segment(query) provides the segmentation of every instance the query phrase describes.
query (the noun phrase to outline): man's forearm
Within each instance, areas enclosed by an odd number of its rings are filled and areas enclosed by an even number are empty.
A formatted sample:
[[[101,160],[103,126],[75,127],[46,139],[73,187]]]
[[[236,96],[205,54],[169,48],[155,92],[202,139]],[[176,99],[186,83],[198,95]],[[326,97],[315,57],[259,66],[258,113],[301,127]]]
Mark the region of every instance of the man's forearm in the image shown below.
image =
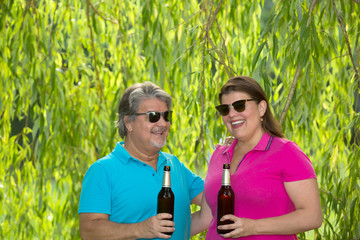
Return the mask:
[[[123,240],[128,239],[128,240],[132,239],[136,239],[140,237],[138,232],[139,228],[136,225],[138,224],[124,224],[113,222],[109,220],[101,219],[96,219],[98,220],[93,220],[86,223],[80,225],[80,235],[83,240],[91,240],[100,239],[105,240],[110,239]]]
[[[191,229],[190,233],[192,237],[193,236],[207,229],[212,219],[212,215],[211,210],[208,205],[204,196],[202,194],[201,204],[201,208],[199,211],[195,212],[191,215]]]
[[[171,217],[171,215],[167,213],[161,213],[153,216],[141,222],[137,223],[127,224],[121,223],[117,223],[109,220],[109,215],[105,214],[93,213],[81,213],[79,217],[80,230],[80,234],[83,240],[91,240],[96,239],[109,240],[107,239],[116,240],[130,239],[149,238],[160,238],[167,239],[171,237],[171,236],[164,233],[169,232],[174,232],[175,230],[173,221],[169,220]]]

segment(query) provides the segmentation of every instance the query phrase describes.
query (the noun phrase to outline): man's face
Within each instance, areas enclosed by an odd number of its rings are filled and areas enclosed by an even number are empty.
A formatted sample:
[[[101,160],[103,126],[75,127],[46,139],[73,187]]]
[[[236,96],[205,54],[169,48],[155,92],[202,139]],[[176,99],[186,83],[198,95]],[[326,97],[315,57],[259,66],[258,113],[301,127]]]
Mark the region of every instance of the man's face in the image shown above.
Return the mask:
[[[169,130],[170,126],[170,122],[164,120],[163,115],[156,123],[150,123],[148,115],[137,115],[135,122],[132,122],[131,125],[132,130],[129,135],[130,139],[133,143],[135,145],[142,149],[147,151],[149,150],[153,151],[154,150],[158,151],[165,145]],[[169,110],[167,107],[166,103],[156,98],[148,99],[142,102],[140,105],[137,113],[146,113],[151,111],[160,112],[164,112]]]

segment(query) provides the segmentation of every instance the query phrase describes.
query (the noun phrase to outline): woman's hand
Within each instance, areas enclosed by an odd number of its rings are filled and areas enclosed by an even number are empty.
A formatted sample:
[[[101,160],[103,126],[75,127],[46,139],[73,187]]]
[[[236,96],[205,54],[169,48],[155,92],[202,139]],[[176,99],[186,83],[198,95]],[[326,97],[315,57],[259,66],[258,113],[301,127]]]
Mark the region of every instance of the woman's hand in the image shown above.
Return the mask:
[[[226,137],[223,143],[224,144],[216,144],[215,147],[216,148],[222,145],[226,146],[230,146],[234,141],[236,139],[232,136],[227,136],[229,137]]]
[[[226,234],[222,234],[221,236],[225,238],[236,238],[253,235],[255,234],[254,230],[255,226],[255,220],[251,219],[243,218],[239,218],[233,215],[226,215],[221,218],[221,221],[230,220],[234,222],[235,223],[219,226],[218,228],[222,230],[229,230],[234,229],[234,230]]]

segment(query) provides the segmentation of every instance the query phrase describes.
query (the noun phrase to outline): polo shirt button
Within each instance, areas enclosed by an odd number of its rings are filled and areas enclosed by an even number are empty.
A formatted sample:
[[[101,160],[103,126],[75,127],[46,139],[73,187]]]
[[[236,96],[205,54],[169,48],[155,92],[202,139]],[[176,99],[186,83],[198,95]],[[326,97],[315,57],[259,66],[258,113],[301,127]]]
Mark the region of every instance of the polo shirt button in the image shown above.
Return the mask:
[[[153,176],[155,176],[154,172],[152,175]]]

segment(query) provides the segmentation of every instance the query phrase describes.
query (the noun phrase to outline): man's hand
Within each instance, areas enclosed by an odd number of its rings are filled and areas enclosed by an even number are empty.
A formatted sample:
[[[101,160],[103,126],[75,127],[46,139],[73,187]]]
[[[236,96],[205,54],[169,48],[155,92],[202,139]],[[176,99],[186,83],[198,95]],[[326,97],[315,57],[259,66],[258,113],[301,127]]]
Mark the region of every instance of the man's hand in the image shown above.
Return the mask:
[[[175,231],[175,224],[172,220],[167,220],[171,218],[171,214],[165,213],[161,213],[142,221],[139,225],[140,232],[142,236],[142,238],[162,238],[167,239],[171,237],[171,235],[164,234],[167,233],[171,233]]]

